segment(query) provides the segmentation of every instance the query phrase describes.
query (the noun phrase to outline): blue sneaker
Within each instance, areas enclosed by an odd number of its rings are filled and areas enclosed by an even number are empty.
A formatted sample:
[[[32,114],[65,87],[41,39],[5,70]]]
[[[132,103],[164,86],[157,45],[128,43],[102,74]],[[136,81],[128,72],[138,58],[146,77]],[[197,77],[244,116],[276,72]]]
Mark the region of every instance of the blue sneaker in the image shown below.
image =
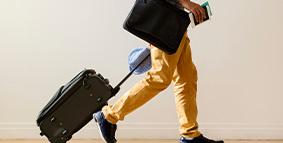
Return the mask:
[[[105,143],[115,143],[118,141],[115,138],[115,133],[117,129],[117,125],[115,124],[113,124],[106,120],[102,111],[99,111],[93,115],[95,122],[96,122],[101,135],[102,139]]]
[[[201,135],[197,137],[196,137],[191,140],[188,140],[182,136],[181,135],[180,142],[181,143],[224,143],[224,141],[215,141],[207,138],[202,135]]]

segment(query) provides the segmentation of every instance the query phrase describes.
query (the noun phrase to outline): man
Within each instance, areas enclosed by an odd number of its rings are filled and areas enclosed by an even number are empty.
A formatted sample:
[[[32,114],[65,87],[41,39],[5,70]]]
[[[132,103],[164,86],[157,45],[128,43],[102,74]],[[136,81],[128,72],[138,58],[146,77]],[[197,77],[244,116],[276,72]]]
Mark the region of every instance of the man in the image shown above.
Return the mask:
[[[100,111],[94,114],[94,118],[98,125],[103,140],[108,143],[116,143],[115,132],[117,128],[116,124],[119,120],[123,120],[125,116],[141,106],[151,99],[160,92],[167,88],[173,79],[174,83],[174,87],[175,99],[179,121],[181,125],[179,129],[181,137],[180,139],[180,143],[225,143],[222,141],[216,141],[205,138],[198,130],[198,124],[196,120],[197,116],[196,94],[197,90],[197,71],[191,57],[190,41],[186,32],[183,37],[178,49],[175,54],[170,55],[153,46],[150,47],[151,53],[152,68],[147,73],[146,78],[136,84],[112,106],[106,106]],[[177,7],[182,9],[185,8],[193,13],[196,17],[196,21],[201,23],[205,17],[204,9],[197,4],[188,0],[165,0]]]

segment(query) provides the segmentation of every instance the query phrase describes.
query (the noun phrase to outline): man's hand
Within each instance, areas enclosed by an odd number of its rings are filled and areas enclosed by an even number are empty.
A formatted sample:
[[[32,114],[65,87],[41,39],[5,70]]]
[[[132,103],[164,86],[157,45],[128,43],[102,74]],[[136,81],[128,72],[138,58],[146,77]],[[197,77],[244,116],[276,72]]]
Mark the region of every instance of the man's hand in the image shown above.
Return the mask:
[[[200,5],[190,1],[191,0],[178,0],[182,5],[185,8],[193,13],[195,17],[197,22],[202,23],[204,18],[207,16],[205,16],[205,12],[204,10]]]

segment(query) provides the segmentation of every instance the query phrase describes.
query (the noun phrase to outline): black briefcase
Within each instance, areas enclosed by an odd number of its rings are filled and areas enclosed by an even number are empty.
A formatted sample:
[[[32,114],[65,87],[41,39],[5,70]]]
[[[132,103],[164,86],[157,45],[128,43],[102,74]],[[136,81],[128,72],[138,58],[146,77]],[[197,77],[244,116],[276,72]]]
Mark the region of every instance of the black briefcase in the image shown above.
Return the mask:
[[[59,89],[52,98],[47,104],[40,112],[38,116],[36,121],[41,131],[40,135],[45,135],[51,143],[65,143],[73,137],[71,136],[82,128],[92,119],[92,115],[96,112],[102,109],[103,106],[107,105],[107,101],[112,97],[116,95],[120,89],[120,87],[132,74],[142,63],[147,58],[150,56],[150,52],[115,88],[110,85],[108,79],[104,78],[101,74],[97,74],[94,70],[90,69],[83,70],[78,74],[69,82],[65,85],[59,88]]]
[[[177,50],[184,34],[186,31],[190,23],[189,14],[183,10],[177,8],[172,5],[164,0],[136,0],[135,4],[124,22],[123,27],[128,31],[138,37],[146,41],[160,49],[169,54],[174,54]]]

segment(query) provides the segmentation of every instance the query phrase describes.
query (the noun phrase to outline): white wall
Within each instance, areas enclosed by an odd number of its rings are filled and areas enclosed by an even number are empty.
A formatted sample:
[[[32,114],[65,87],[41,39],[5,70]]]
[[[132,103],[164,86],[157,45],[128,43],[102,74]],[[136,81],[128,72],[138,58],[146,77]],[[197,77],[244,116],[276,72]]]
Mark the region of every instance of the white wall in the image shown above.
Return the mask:
[[[122,29],[122,24],[134,1],[113,0],[107,1],[81,0],[0,0],[0,98],[0,139],[11,138],[40,138],[35,122],[38,113],[53,95],[60,85],[67,83],[71,78],[84,68],[93,68],[110,79],[110,83],[114,86],[128,73],[127,57],[133,48],[147,44]],[[209,1],[213,12],[213,20],[194,29],[189,28],[193,58],[198,70],[198,99],[199,114],[198,119],[201,131],[206,135],[212,138],[235,139],[283,139],[283,94],[282,89],[283,75],[282,38],[283,31],[282,0],[239,0],[235,1],[227,0]],[[119,122],[117,138],[163,138],[178,139],[178,124],[172,87],[168,88],[140,109],[126,117],[125,122]],[[98,138],[98,131],[92,122],[77,134],[74,138]],[[134,84],[146,75],[131,77],[123,86],[118,96],[112,99],[109,103],[113,103]],[[205,0],[200,0],[195,2],[203,3]]]

